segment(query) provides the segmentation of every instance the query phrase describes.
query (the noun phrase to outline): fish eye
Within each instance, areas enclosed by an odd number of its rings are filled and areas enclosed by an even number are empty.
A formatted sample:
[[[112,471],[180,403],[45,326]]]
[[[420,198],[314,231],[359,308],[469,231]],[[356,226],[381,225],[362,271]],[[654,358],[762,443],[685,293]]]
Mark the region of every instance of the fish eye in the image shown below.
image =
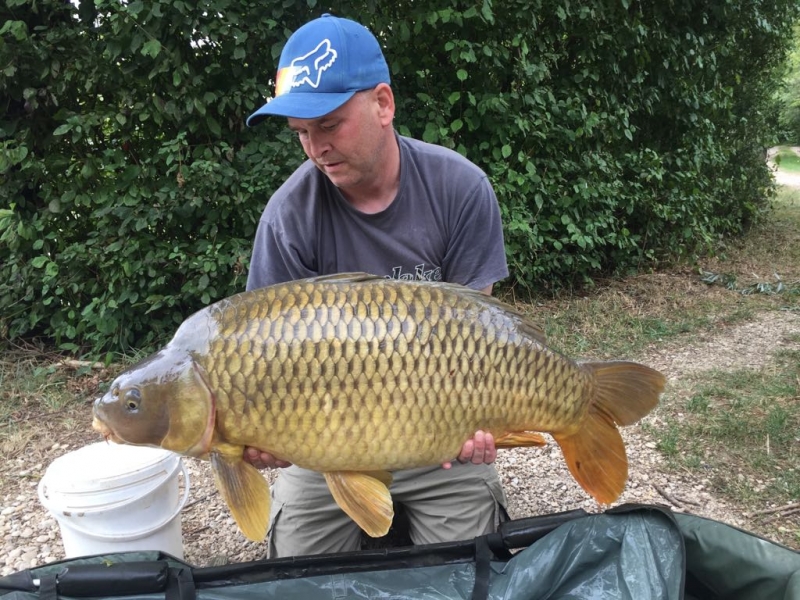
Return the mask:
[[[124,397],[125,407],[128,412],[138,412],[141,400],[141,395],[139,389],[131,389],[126,392]]]

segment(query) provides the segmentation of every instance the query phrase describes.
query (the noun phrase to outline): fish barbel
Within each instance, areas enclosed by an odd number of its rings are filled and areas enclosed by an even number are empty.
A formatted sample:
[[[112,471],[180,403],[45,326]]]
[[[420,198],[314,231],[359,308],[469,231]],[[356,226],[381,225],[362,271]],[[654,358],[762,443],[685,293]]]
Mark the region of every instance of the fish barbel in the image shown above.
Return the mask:
[[[598,503],[612,503],[622,493],[627,479],[627,457],[617,426],[635,423],[656,406],[666,380],[658,371],[634,362],[575,362],[548,348],[540,330],[515,309],[483,293],[454,284],[398,281],[364,274],[346,274],[294,281],[238,294],[204,308],[185,320],[167,346],[121,374],[95,403],[93,426],[113,442],[157,446],[185,455],[211,460],[215,481],[241,531],[252,540],[264,539],[268,527],[270,495],[264,475],[243,459],[244,446],[253,446],[297,465],[323,473],[337,504],[371,536],[385,535],[393,519],[390,471],[443,463],[457,456],[463,443],[479,429],[493,433],[498,448],[544,445],[540,432],[549,433],[559,445],[572,476]]]

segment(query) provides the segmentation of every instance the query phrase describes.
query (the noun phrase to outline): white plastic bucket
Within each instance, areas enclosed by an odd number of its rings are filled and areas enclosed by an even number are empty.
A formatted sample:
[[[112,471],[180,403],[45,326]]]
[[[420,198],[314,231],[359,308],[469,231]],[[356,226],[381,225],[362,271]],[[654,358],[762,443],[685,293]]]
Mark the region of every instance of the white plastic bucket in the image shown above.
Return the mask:
[[[58,521],[67,558],[135,550],[160,550],[182,560],[183,550],[180,514],[189,494],[189,477],[179,455],[163,449],[98,442],[61,456],[50,464],[38,486],[39,500]],[[179,489],[179,474],[183,471],[183,495]]]

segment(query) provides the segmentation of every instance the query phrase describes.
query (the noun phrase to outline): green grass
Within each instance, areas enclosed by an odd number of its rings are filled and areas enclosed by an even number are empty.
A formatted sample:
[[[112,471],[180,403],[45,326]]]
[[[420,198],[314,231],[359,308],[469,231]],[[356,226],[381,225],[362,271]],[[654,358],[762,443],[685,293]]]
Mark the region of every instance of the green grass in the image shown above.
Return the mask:
[[[44,355],[39,351],[31,349],[5,352],[0,360],[0,441],[21,422],[39,418],[45,415],[53,414],[81,402],[81,382],[87,378],[88,370],[66,368],[58,362],[56,355]]]
[[[665,315],[634,315],[621,311],[604,311],[608,303],[608,299],[598,298],[583,305],[573,305],[564,311],[544,319],[544,329],[547,337],[558,350],[570,356],[601,359],[624,358],[635,356],[649,345],[678,337],[710,326],[712,321],[708,313],[698,309],[670,317]]]
[[[672,407],[663,427],[652,429],[660,449],[676,469],[702,470],[710,476],[718,491],[735,502],[762,507],[767,501],[779,504],[789,503],[800,498],[800,350],[779,350],[769,368],[761,370],[714,371],[703,375],[702,379],[689,389],[689,396]]]

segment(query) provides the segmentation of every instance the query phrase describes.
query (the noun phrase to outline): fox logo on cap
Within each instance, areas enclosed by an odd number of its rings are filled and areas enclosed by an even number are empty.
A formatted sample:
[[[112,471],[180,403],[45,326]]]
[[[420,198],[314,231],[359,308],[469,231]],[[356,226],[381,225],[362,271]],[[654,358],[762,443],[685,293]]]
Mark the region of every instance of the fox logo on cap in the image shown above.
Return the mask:
[[[290,91],[290,88],[296,88],[306,84],[314,88],[318,87],[323,73],[334,64],[338,55],[337,51],[331,47],[331,41],[325,38],[310,52],[291,61],[290,65],[280,70],[277,77],[275,95],[278,96]]]

